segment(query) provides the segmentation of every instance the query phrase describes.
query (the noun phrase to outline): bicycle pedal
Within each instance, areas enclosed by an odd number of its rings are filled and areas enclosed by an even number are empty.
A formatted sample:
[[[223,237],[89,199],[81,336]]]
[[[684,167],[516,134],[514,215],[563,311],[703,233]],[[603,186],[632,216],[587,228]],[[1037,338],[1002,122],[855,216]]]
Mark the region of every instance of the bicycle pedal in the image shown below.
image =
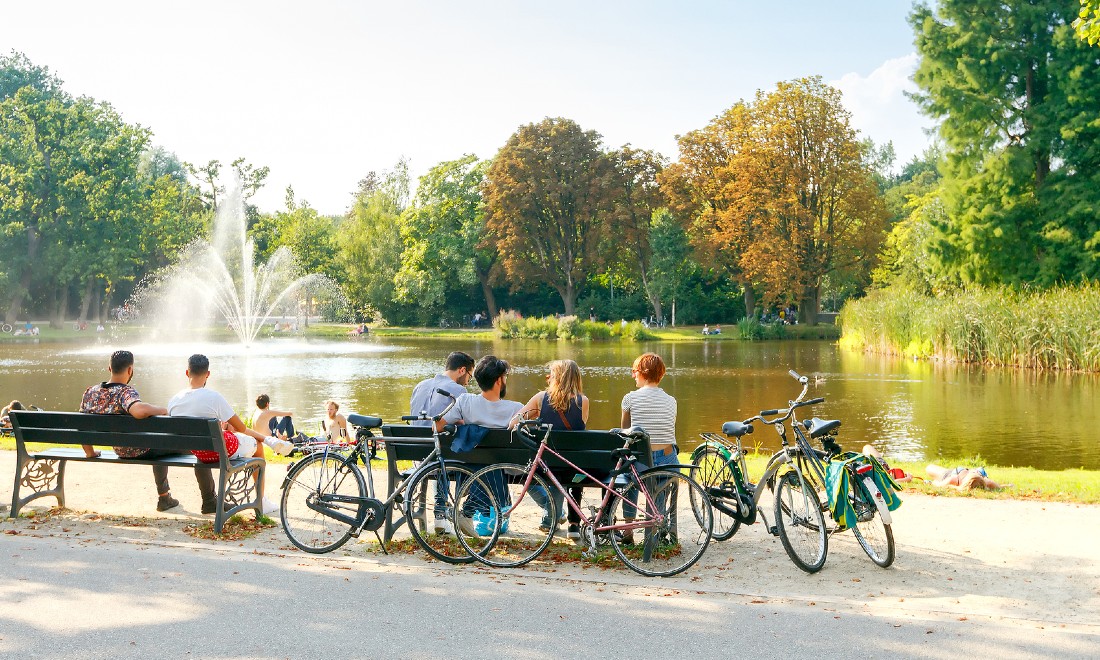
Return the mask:
[[[778,536],[778,531],[776,526],[768,526],[767,530],[769,534],[774,536]]]

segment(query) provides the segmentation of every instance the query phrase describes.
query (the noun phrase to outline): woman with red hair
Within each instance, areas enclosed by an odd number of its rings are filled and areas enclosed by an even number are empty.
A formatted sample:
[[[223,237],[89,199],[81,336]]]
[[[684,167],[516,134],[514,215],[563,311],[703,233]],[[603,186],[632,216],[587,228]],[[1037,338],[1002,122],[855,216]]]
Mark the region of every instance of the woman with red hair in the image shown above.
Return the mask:
[[[631,370],[637,389],[626,394],[622,401],[622,427],[638,426],[649,434],[654,466],[678,463],[675,434],[677,400],[658,386],[667,371],[662,359],[654,353],[645,353],[634,360]],[[631,519],[634,513],[633,507],[624,506],[624,517]],[[628,531],[623,538],[624,543],[632,543],[632,534]],[[636,491],[630,499],[637,498]]]

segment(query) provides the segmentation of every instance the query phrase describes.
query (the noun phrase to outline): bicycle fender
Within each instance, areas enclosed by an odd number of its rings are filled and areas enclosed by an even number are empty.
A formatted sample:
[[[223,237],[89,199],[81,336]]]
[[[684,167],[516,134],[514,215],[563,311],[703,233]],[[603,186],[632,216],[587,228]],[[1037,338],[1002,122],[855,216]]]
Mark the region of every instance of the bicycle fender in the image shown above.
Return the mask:
[[[698,470],[698,465],[677,463],[675,464],[664,464],[656,466],[638,466],[638,473],[641,475],[654,470],[664,469],[681,471],[686,470],[689,477],[692,470]]]
[[[875,505],[884,524],[888,525],[892,524],[892,517],[881,492],[870,477],[863,477],[863,488],[864,492]]]
[[[705,452],[708,447],[714,447],[719,453],[723,460],[728,461],[731,459],[732,454],[730,453],[728,448],[721,444],[714,442],[707,442],[697,447],[690,456],[693,463],[699,456]]]

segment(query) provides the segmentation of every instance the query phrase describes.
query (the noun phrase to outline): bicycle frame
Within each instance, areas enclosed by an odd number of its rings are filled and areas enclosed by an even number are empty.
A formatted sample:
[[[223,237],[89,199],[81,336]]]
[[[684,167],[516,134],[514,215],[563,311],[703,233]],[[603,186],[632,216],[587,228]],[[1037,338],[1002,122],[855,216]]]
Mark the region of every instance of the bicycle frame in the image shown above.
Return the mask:
[[[544,453],[548,452],[603,490],[603,499],[596,515],[597,520],[602,519],[607,511],[613,496],[639,509],[641,504],[635,504],[616,490],[605,484],[580,468],[550,447],[547,442],[550,430],[548,426],[536,453],[530,464],[523,487],[512,508],[515,509],[527,494],[536,472],[540,470],[563,496],[564,500],[579,517],[582,523],[587,526],[592,526],[594,532],[624,531],[652,527],[663,522],[664,518],[639,476],[633,458],[620,457],[611,473],[613,477],[617,474],[630,474],[645,497],[648,510],[657,511],[657,516],[641,521],[625,522],[620,524],[599,526],[586,516],[582,508],[570,495],[567,488],[562,485],[546,464],[543,458]],[[632,442],[632,438],[626,438],[622,449],[628,450]],[[629,472],[621,472],[624,463],[629,463]]]

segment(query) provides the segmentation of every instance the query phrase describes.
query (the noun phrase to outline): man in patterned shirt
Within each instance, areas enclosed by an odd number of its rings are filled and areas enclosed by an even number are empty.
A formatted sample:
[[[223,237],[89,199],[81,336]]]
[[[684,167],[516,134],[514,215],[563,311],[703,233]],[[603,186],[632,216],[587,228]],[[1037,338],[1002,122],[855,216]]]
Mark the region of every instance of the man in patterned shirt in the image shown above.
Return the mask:
[[[141,419],[155,415],[167,415],[167,409],[142,402],[136,389],[129,385],[134,373],[134,356],[130,351],[120,350],[113,353],[110,360],[110,380],[90,387],[84,393],[81,405],[81,412],[99,414],[128,414],[137,419]],[[178,506],[180,502],[172,497],[167,476],[167,466],[152,466],[158,494],[157,511],[164,511]],[[114,447],[116,454],[122,458],[153,458],[179,454],[179,451],[150,448]],[[100,455],[92,446],[84,445],[86,456],[92,457]]]

